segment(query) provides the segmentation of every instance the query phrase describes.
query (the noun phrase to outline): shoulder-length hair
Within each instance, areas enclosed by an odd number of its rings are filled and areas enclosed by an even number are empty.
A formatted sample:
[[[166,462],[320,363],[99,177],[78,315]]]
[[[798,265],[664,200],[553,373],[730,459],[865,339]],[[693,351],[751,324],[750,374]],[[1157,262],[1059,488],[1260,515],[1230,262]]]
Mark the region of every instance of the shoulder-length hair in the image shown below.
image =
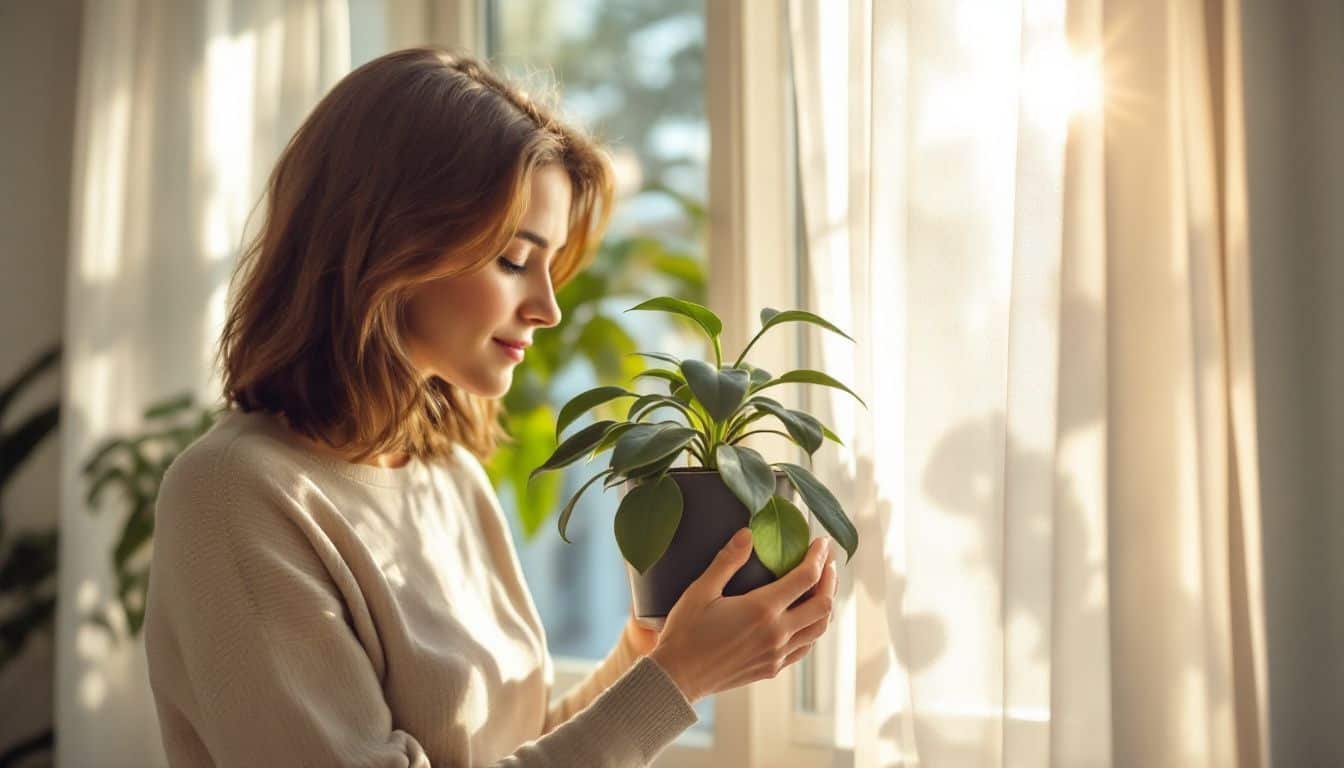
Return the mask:
[[[217,350],[226,407],[279,413],[293,430],[328,443],[355,462],[384,453],[407,452],[422,458],[446,457],[459,442],[484,462],[508,435],[500,423],[501,403],[471,394],[436,376],[425,379],[411,363],[403,336],[405,307],[412,288],[425,282],[466,273],[490,263],[510,242],[527,204],[532,173],[543,164],[561,164],[573,185],[568,244],[551,262],[552,283],[560,287],[587,265],[610,217],[613,184],[610,159],[593,141],[474,59],[427,47],[391,52],[350,72],[321,100],[287,144],[270,175],[264,196],[266,218],[244,249],[232,277],[233,294]]]

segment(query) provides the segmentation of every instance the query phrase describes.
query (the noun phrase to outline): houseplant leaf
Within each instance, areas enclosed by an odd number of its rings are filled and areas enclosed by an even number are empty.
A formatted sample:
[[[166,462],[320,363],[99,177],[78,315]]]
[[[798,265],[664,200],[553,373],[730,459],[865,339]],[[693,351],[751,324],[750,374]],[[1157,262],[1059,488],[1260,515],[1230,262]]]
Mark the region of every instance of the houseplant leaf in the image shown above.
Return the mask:
[[[645,370],[635,374],[634,379],[645,378],[657,378],[665,380],[674,386],[679,385],[684,383],[684,378],[677,371],[655,368]]]
[[[768,307],[761,310],[760,316],[763,327],[756,333],[743,350],[735,364],[740,363],[745,357],[747,352],[764,333],[772,327],[786,322],[799,321],[815,324],[834,332],[854,342],[853,338],[828,321],[815,314],[801,310],[793,310],[779,311]]]
[[[637,485],[624,496],[615,515],[614,528],[618,545],[625,560],[643,574],[662,557],[677,530],[682,514],[682,494],[674,478],[665,476],[655,481]]]
[[[645,357],[669,363],[675,367],[680,365],[681,360],[674,356],[662,353],[632,352],[631,355]]]
[[[774,493],[775,477],[772,469],[763,457],[753,449],[725,444],[719,444],[714,454],[720,475],[725,483],[746,507],[749,514],[753,514],[762,508]]]
[[[612,420],[602,420],[594,423],[575,433],[561,443],[546,462],[532,471],[529,475],[529,480],[539,473],[560,468],[573,462],[590,450],[602,440],[607,429],[617,423]]]
[[[681,362],[681,370],[693,394],[714,420],[721,423],[729,418],[745,398],[749,381],[749,373],[739,368],[725,368],[717,369],[702,361],[692,359]]]
[[[750,525],[752,532],[755,552],[763,564],[777,577],[781,577],[793,569],[803,558],[810,542],[810,532],[805,518],[800,510],[784,498],[772,495],[764,506],[751,518]]]
[[[706,334],[712,342],[716,342],[722,331],[722,323],[719,317],[708,308],[695,303],[671,297],[658,297],[646,301],[626,310],[626,312],[639,310],[652,311],[661,311],[681,315],[694,321]]]
[[[851,559],[858,546],[858,537],[856,529],[844,512],[838,500],[813,474],[803,467],[791,463],[779,462],[774,465],[784,471],[791,483],[798,491],[804,502],[828,532],[847,553],[846,564]]]
[[[637,393],[631,392],[622,387],[616,386],[600,386],[588,390],[574,397],[563,406],[557,418],[555,434],[557,441],[566,427],[584,413],[600,404],[622,397],[638,397]]]
[[[567,543],[573,543],[566,537],[566,529],[574,508],[579,498],[592,483],[605,475],[609,475],[612,471],[609,469],[602,471],[595,475],[584,483],[567,502],[560,515],[558,521],[558,527],[561,538]]]
[[[757,388],[756,392],[778,384],[789,383],[805,383],[818,384],[843,390],[852,396],[866,408],[866,403],[845,385],[826,374],[818,371],[807,369],[796,369],[773,379]]]
[[[602,439],[594,448],[590,454],[588,460],[590,461],[598,455],[612,447],[617,439],[627,430],[636,425],[632,422],[621,422],[615,424],[608,428]]]
[[[610,466],[616,472],[627,475],[632,470],[665,458],[669,454],[682,450],[698,432],[670,420],[653,424],[637,424],[622,433],[615,443]]]
[[[810,455],[815,453],[824,440],[821,423],[809,414],[801,411],[786,408],[780,403],[769,398],[759,397],[752,400],[754,405],[779,419],[795,442]]]

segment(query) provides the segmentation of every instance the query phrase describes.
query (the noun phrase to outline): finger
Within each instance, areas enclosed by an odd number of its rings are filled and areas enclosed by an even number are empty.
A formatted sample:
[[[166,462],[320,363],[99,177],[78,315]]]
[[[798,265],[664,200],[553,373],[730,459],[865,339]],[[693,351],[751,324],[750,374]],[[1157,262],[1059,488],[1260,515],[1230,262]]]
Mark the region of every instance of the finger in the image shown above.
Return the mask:
[[[786,645],[786,651],[790,651],[804,645],[809,645],[816,642],[828,629],[831,617],[829,613],[800,630],[792,636]]]
[[[794,650],[785,658],[784,664],[785,668],[799,661],[812,651],[813,647],[813,643],[809,643]]]
[[[748,560],[752,551],[751,540],[751,529],[744,527],[738,531],[719,552],[704,573],[686,590],[693,591],[707,599],[721,597],[724,589],[731,578]]]
[[[788,606],[790,610],[818,595],[835,594],[838,578],[835,572],[836,562],[832,552],[827,556],[821,578]]]
[[[775,606],[781,613],[820,579],[827,556],[827,540],[818,537],[812,543],[802,560],[794,569],[777,580],[758,589],[759,598]]]
[[[806,626],[831,613],[834,604],[835,584],[837,580],[835,563],[828,563],[823,570],[823,575],[814,588],[810,597],[801,600],[784,612],[782,621],[786,631],[793,633]]]

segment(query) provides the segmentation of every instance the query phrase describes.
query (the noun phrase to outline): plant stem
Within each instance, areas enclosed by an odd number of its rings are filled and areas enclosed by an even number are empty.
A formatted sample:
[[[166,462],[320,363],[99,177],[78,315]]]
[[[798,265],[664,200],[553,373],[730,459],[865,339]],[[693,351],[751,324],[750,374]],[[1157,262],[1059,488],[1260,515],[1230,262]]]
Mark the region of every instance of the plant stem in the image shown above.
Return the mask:
[[[746,355],[748,351],[767,329],[763,327],[760,331],[758,331],[744,348],[734,363],[734,367],[739,366]]]
[[[792,436],[786,433],[775,430],[765,429],[767,430],[753,430],[739,436],[731,440],[730,444],[735,444],[749,436],[755,434],[772,433],[777,434],[789,439],[791,441],[793,440]]]

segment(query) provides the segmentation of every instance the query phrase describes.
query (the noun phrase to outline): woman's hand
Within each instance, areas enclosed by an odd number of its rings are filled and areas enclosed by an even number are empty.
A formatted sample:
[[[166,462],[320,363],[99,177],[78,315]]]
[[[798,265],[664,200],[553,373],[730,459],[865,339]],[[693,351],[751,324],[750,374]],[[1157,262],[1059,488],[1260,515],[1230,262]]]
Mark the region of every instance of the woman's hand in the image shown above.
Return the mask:
[[[660,634],[658,630],[650,629],[640,625],[632,614],[625,626],[623,632],[622,641],[627,643],[641,657],[650,653],[657,644]]]
[[[690,585],[670,611],[658,641],[649,656],[659,663],[690,701],[774,676],[806,655],[829,625],[837,579],[834,563],[830,563],[828,541],[815,538],[801,563],[776,581],[740,596],[725,597],[722,593],[729,579],[750,559],[750,529],[743,529],[723,548],[705,572]]]

